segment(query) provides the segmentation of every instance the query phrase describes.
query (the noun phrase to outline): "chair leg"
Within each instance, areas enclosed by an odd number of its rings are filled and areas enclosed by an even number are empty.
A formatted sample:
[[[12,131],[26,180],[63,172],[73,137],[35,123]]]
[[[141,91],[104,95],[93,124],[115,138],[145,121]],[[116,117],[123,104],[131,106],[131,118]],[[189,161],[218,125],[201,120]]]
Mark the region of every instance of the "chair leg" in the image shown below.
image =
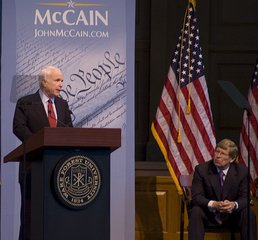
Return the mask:
[[[185,205],[183,199],[181,202],[181,207],[180,222],[180,240],[184,240],[184,221]]]

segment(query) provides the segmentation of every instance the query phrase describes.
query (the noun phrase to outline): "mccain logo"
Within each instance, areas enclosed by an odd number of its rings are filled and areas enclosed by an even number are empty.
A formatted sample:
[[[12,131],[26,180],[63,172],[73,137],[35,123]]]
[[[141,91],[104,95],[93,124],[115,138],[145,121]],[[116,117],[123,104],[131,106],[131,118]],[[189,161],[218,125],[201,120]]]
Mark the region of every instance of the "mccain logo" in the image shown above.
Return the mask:
[[[62,24],[69,26],[76,26],[80,25],[87,26],[109,26],[109,13],[107,9],[103,9],[104,4],[86,3],[77,3],[71,0],[68,2],[62,2],[58,3],[56,2],[40,3],[36,4],[41,6],[40,10],[39,8],[35,9],[34,20],[34,25],[49,25],[47,26]],[[68,9],[61,11],[55,11],[56,7],[67,7]],[[81,9],[86,7],[88,9]]]

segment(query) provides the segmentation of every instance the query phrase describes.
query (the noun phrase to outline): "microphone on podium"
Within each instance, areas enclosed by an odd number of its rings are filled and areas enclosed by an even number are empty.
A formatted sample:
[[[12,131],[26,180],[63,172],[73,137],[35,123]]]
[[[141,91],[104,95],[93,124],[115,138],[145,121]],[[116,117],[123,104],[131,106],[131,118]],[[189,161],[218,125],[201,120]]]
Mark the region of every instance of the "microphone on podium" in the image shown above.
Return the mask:
[[[73,127],[72,120],[69,122],[67,124],[61,121],[57,118],[53,117],[51,113],[52,113],[51,110],[48,110],[48,117],[49,117],[53,119],[58,123],[62,125],[63,127],[67,127],[68,128]],[[68,112],[69,110],[70,115],[73,115],[73,113],[69,108]]]

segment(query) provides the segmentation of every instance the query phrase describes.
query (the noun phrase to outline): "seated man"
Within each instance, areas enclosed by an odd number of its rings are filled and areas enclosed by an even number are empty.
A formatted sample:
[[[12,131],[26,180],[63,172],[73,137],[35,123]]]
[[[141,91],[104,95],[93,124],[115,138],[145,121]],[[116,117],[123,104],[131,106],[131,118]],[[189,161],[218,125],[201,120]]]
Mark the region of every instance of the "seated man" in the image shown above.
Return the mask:
[[[238,149],[235,143],[228,139],[224,139],[216,145],[214,159],[196,166],[192,185],[192,208],[190,212],[189,223],[189,240],[203,240],[205,233],[205,225],[208,223],[219,225],[231,229],[238,228],[240,229],[241,239],[244,240],[248,237],[247,231],[248,227],[248,209],[250,210],[249,233],[249,240],[256,240],[256,218],[255,214],[251,208],[248,208],[248,199],[247,183],[248,171],[246,167],[236,162],[238,155]]]

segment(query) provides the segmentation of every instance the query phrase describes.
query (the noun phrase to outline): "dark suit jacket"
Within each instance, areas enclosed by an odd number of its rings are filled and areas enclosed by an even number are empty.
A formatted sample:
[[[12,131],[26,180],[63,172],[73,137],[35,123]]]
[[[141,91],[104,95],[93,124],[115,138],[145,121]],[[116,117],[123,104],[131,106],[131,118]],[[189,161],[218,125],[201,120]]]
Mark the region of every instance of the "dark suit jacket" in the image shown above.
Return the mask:
[[[38,131],[44,127],[50,127],[48,119],[44,106],[40,97],[39,92],[29,95],[25,96],[18,100],[15,111],[13,122],[13,133],[23,142],[27,140],[30,136]],[[72,127],[71,112],[66,101],[60,98],[55,98],[55,105],[57,113],[57,117],[58,121],[57,123],[57,127]],[[22,162],[19,169],[19,181],[21,182],[24,177],[24,163]],[[26,163],[26,174],[30,173],[30,163]]]
[[[13,131],[16,136],[23,142],[27,139],[32,135],[44,127],[50,127],[47,115],[40,97],[39,92],[23,97],[18,100],[15,111],[13,123]],[[58,121],[57,123],[57,127],[72,127],[71,115],[68,105],[66,101],[60,98],[55,98],[55,105],[57,113],[57,117]]]
[[[194,175],[193,179],[192,190],[192,204],[197,205],[201,207],[208,213],[208,202],[211,200],[219,201],[222,200],[236,201],[238,204],[238,211],[242,210],[243,208],[247,207],[247,177],[248,172],[246,167],[240,164],[236,163],[231,163],[227,174],[225,180],[222,191],[221,190],[219,176],[216,167],[213,163],[213,159],[209,161],[204,163],[196,166]]]

